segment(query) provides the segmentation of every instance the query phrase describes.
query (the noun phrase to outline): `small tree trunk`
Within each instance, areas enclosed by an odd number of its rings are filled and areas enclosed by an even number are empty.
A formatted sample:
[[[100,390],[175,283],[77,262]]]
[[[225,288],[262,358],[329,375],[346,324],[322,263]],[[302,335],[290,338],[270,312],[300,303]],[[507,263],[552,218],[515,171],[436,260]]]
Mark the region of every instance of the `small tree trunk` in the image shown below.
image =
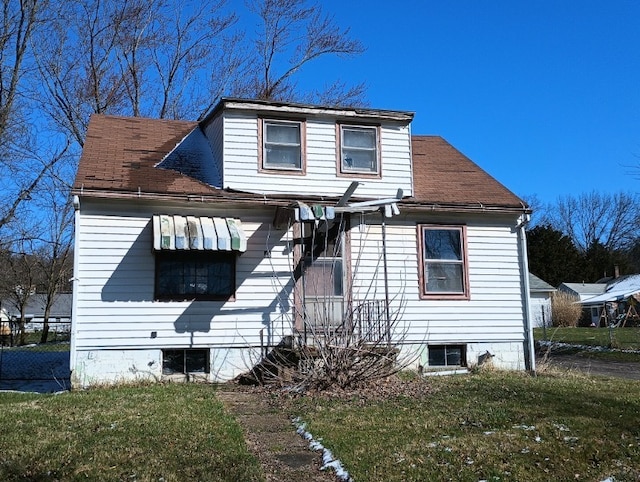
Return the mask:
[[[49,324],[48,319],[49,318],[45,317],[45,321],[43,322],[43,326],[40,341],[41,344],[47,343],[48,336],[49,332]]]
[[[17,345],[22,346],[26,344],[26,337],[25,322],[25,318],[21,317],[18,322],[18,341]]]
[[[48,297],[44,312],[44,318],[41,336],[40,341],[41,344],[47,343],[48,336],[49,332],[49,322],[48,322],[50,314],[50,305],[51,305],[50,301],[51,297]]]

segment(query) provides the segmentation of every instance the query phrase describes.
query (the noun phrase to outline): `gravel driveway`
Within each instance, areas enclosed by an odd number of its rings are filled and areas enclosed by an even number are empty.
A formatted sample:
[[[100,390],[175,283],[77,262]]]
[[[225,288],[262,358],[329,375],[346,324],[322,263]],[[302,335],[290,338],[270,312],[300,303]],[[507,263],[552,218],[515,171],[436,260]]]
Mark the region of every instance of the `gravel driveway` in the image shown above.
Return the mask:
[[[537,363],[540,364],[547,362],[553,367],[569,371],[570,370],[579,371],[591,375],[640,380],[640,363],[636,362],[624,362],[604,360],[592,357],[585,353],[579,354],[567,354],[550,352],[552,353],[548,357],[540,356],[537,357]]]

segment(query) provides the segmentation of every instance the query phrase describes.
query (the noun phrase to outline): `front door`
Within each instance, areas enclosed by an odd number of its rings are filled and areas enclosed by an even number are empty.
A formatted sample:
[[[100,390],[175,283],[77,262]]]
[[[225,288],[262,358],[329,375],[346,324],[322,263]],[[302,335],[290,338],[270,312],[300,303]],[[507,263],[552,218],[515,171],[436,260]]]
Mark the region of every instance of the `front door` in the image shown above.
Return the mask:
[[[342,326],[344,317],[344,284],[343,233],[338,224],[330,227],[325,224],[317,226],[311,225],[307,230],[311,236],[305,238],[304,280],[304,311],[307,334],[312,336],[325,336],[335,333],[336,329]]]

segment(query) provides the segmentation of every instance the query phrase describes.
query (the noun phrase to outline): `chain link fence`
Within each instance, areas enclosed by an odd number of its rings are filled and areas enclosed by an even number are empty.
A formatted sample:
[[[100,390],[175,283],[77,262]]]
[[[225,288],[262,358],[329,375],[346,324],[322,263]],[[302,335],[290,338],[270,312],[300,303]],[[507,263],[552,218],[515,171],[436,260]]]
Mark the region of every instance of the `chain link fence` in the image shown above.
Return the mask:
[[[47,326],[44,322],[30,321],[21,326],[17,321],[0,321],[0,390],[10,390],[44,392],[52,392],[70,389],[70,365],[69,361],[70,335],[70,321],[50,321]]]

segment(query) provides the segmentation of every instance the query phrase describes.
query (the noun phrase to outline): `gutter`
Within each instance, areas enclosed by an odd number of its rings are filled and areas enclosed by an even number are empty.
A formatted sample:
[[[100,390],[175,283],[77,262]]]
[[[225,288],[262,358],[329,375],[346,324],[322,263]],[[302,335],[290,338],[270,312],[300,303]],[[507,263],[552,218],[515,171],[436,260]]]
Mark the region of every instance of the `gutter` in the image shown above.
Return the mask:
[[[222,191],[218,194],[172,194],[144,192],[140,190],[136,191],[112,191],[96,189],[88,189],[83,187],[72,189],[72,195],[97,199],[106,199],[166,201],[171,201],[197,203],[235,203],[257,205],[255,204],[287,207],[292,201],[299,200],[310,203],[333,204],[337,203],[337,198],[328,198],[308,196],[292,195],[286,198],[279,196],[270,196],[266,194],[257,194],[238,191]],[[398,201],[403,210],[424,212],[426,210],[433,212],[466,213],[530,214],[530,210],[523,206],[486,205],[481,203],[463,204],[445,204],[432,202]]]

